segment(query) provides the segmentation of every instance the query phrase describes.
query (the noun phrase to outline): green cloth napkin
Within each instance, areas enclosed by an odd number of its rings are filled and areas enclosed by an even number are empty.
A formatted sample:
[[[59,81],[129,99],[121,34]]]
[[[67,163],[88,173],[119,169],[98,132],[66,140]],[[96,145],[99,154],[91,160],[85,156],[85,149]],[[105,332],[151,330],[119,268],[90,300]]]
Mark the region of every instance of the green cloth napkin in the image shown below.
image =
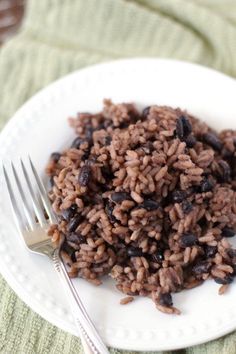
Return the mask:
[[[2,48],[0,54],[0,122],[2,126],[25,101],[37,91],[52,81],[72,71],[94,63],[124,57],[146,56],[183,59],[195,62],[218,69],[232,76],[236,76],[236,0],[230,0],[39,0],[28,0],[26,16],[20,33]],[[13,292],[2,278],[0,278],[0,353],[9,354],[52,354],[74,354],[82,353],[80,340],[48,323],[26,306]],[[204,353],[209,354],[236,354],[236,332],[217,340],[206,344],[180,351],[181,353],[192,354]],[[122,353],[118,350],[111,349],[111,353]]]

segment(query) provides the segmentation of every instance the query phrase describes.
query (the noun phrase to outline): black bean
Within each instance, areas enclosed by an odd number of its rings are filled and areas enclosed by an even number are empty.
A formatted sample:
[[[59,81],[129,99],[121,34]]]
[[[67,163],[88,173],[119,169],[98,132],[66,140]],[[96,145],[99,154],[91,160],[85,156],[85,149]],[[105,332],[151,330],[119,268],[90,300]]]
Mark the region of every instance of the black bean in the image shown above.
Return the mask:
[[[84,153],[81,159],[83,161],[89,160],[88,159],[90,155],[90,148],[89,148],[85,150],[84,149]]]
[[[221,285],[229,284],[233,282],[234,278],[231,274],[226,275],[224,278],[214,278],[214,281],[218,284],[223,284]]]
[[[182,205],[182,209],[184,213],[184,214],[188,214],[193,210],[193,206],[192,203],[187,200],[185,200],[183,201],[181,207]]]
[[[110,180],[114,178],[114,175],[112,171],[109,167],[110,166],[105,166],[107,165],[103,166],[102,165],[101,170],[102,174],[104,178]]]
[[[148,118],[146,117],[150,114],[149,113],[151,107],[149,106],[145,108],[144,108],[142,112],[142,117],[144,118]]]
[[[61,156],[62,155],[58,152],[53,152],[50,157],[52,161],[53,160],[56,164],[58,162]]]
[[[79,233],[72,232],[67,235],[67,240],[76,244],[84,243],[86,242],[86,238]]]
[[[232,273],[235,277],[236,275],[236,263],[235,263],[231,265],[233,268],[233,273]]]
[[[76,204],[72,204],[70,208],[62,210],[62,213],[61,213],[63,217],[66,221],[69,221],[70,218],[74,216],[77,210],[77,206]]]
[[[156,251],[154,254],[151,255],[151,261],[157,263],[161,263],[164,259],[163,251],[161,250]]]
[[[236,257],[236,249],[233,249],[231,248],[227,250],[228,255],[232,258]]]
[[[86,139],[90,145],[93,143],[93,133],[95,129],[91,126],[88,126],[85,133]]]
[[[185,198],[186,200],[187,195],[187,192],[185,191],[179,190],[175,190],[172,194],[172,198],[174,202],[179,203],[181,203]]]
[[[79,137],[77,137],[77,139],[76,137],[72,143],[71,148],[79,149],[81,144],[85,142],[85,140]]]
[[[78,243],[73,243],[75,242],[69,241],[67,239],[67,242],[68,246],[74,250],[79,250],[80,247]],[[71,254],[69,252],[66,253]]]
[[[163,224],[163,229],[165,233],[165,234],[169,234],[170,230],[171,230],[172,224],[169,218],[170,217],[164,217]]]
[[[82,219],[81,215],[78,214],[74,216],[69,222],[67,226],[68,231],[70,232],[74,232],[76,230],[80,223]]]
[[[89,159],[86,164],[90,166],[93,166],[97,161],[97,157],[95,155],[91,155]]]
[[[212,257],[214,257],[217,252],[217,246],[212,246],[206,245],[204,251],[205,249],[205,254],[207,258]]]
[[[149,211],[155,210],[159,208],[160,206],[160,205],[157,201],[150,199],[145,199],[143,203],[139,205],[139,206],[144,208]]]
[[[148,142],[141,146],[141,150],[145,152],[145,154],[149,154],[154,150],[153,145],[154,144],[150,141],[148,141]]]
[[[228,148],[223,148],[221,152],[222,157],[225,159],[229,159],[233,156],[233,152],[227,149]]]
[[[72,251],[71,258],[72,262],[76,262],[77,261],[75,253],[77,252],[75,250],[73,253]]]
[[[236,231],[233,229],[228,227],[224,227],[222,230],[222,236],[225,237],[229,238],[234,236],[236,235]]]
[[[65,241],[61,244],[61,250],[63,250],[68,254],[70,255],[74,250],[75,249],[74,246],[78,248],[80,248],[75,245],[75,244],[70,245],[70,241],[69,243],[67,240],[63,240]]]
[[[76,212],[78,207],[77,204],[75,204],[75,203],[71,205],[70,209],[74,211],[75,212]]]
[[[110,136],[106,136],[105,139],[105,144],[106,146],[110,145],[111,141],[112,141],[112,137]]]
[[[192,194],[196,192],[195,191],[194,187],[191,187],[187,189],[186,192],[188,197],[192,195]]]
[[[180,238],[180,246],[183,248],[190,247],[196,244],[198,239],[196,235],[191,233],[184,233]]]
[[[235,180],[236,174],[236,157],[235,155],[232,159],[232,164],[231,162],[232,170],[232,174]]]
[[[81,243],[86,243],[86,239],[85,236],[79,235],[78,236],[78,242]]]
[[[164,293],[166,294],[161,294],[160,297],[159,301],[160,305],[169,307],[173,305],[172,297],[170,293]]]
[[[192,126],[189,120],[186,116],[183,115],[179,118],[182,119],[184,130],[184,134],[186,137],[190,134],[192,133]]]
[[[114,192],[116,193],[112,193],[111,197],[112,201],[117,202],[115,203],[119,203],[125,200],[131,200],[131,196],[128,193],[124,192]]]
[[[127,252],[128,256],[133,257],[139,257],[143,256],[143,254],[142,249],[134,247],[130,246],[132,247],[128,247]]]
[[[203,192],[207,192],[212,190],[213,188],[213,184],[209,179],[205,179],[201,182],[200,187],[200,191]]]
[[[207,221],[204,215],[199,221],[198,219],[198,224],[203,230],[205,228],[207,224]]]
[[[105,127],[104,123],[100,123],[95,129],[94,127],[94,131],[97,131],[105,129]]]
[[[49,185],[51,189],[54,185],[54,176],[51,176],[49,180]]]
[[[225,182],[230,182],[231,178],[231,169],[228,163],[224,160],[220,160],[218,163],[222,170],[222,181]]]
[[[219,151],[221,150],[223,145],[222,144],[219,138],[213,133],[207,133],[203,135],[203,141],[210,146],[215,150]]]
[[[82,186],[87,186],[89,182],[91,175],[91,167],[88,165],[84,165],[80,170],[78,178],[79,184]]]
[[[197,142],[197,140],[193,135],[189,135],[185,140],[187,147],[191,148],[194,147]]]
[[[176,122],[176,134],[179,139],[182,140],[184,139],[184,129],[182,120],[179,118]]]
[[[128,126],[130,125],[130,122],[122,122],[117,126],[121,129],[125,129],[129,127]]]
[[[176,132],[177,136],[181,141],[185,140],[192,131],[192,127],[188,119],[183,115],[179,117],[176,122]]]
[[[206,273],[208,273],[209,272],[211,267],[211,263],[204,261],[200,261],[202,262],[199,262],[193,266],[192,271],[195,275],[200,275]]]
[[[113,214],[114,205],[113,204],[110,200],[108,200],[105,207],[105,210],[110,222],[113,223],[115,223],[117,220]]]
[[[65,219],[66,221],[70,221],[68,220],[74,215],[71,211],[69,207],[68,209],[62,210],[61,214],[64,220]]]

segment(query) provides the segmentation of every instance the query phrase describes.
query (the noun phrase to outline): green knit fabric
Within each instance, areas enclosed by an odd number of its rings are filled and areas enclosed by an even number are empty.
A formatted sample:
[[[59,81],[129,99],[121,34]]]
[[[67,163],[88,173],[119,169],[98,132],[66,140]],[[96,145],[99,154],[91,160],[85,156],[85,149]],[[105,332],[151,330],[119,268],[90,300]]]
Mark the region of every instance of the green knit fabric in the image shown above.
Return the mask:
[[[28,0],[25,19],[20,33],[6,44],[0,51],[0,122],[2,126],[29,97],[52,81],[72,71],[94,63],[124,57],[148,56],[153,57],[176,58],[195,62],[218,69],[232,76],[236,76],[236,0]],[[13,292],[2,278],[0,278],[0,353],[9,354],[44,354],[49,353],[62,354],[74,354],[82,353],[79,339],[58,329],[41,318],[26,306]],[[236,332],[217,340],[206,344],[180,351],[187,354],[236,354]],[[111,353],[120,353],[122,352],[111,348]]]

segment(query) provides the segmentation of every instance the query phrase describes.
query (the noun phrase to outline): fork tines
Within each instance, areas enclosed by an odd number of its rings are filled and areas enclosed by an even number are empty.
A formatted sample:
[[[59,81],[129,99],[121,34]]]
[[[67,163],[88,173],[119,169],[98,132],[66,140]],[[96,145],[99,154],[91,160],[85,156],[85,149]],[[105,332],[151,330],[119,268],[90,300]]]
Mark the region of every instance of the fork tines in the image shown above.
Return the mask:
[[[3,171],[12,206],[18,225],[21,231],[24,229],[33,230],[37,224],[44,226],[48,224],[48,222],[52,223],[56,223],[56,218],[53,212],[44,186],[35,168],[30,157],[29,157],[26,165],[21,158],[19,170],[12,161],[8,170],[5,165],[3,167]]]

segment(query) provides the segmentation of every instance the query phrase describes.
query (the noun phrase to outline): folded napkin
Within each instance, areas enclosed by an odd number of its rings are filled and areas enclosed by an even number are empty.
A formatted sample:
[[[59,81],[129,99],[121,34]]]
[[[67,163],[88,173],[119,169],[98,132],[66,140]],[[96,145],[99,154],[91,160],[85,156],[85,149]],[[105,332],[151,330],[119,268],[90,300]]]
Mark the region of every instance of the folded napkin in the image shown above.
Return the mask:
[[[158,57],[182,59],[195,62],[218,69],[232,76],[236,76],[236,0],[39,0],[28,0],[24,23],[19,34],[2,47],[0,54],[0,122],[2,126],[29,97],[52,81],[76,69],[99,62],[124,57]],[[77,354],[82,352],[79,339],[58,329],[44,320],[25,305],[8,286],[0,276],[0,354],[43,354],[50,353]],[[194,354],[219,354],[236,354],[236,332],[217,340],[203,345],[179,351],[179,353]],[[121,353],[123,352],[112,348],[110,353]]]

